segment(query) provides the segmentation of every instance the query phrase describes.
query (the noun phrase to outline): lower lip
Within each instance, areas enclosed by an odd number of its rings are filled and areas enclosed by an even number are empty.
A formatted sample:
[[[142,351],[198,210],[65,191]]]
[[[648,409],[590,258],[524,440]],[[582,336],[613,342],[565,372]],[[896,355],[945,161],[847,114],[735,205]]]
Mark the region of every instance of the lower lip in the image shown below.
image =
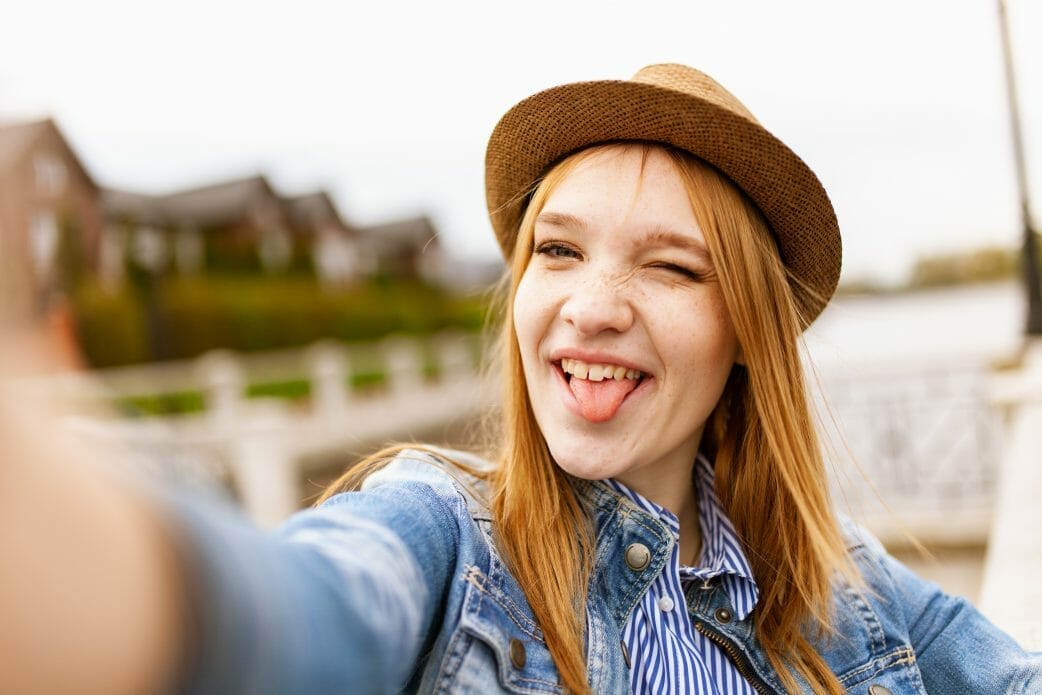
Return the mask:
[[[559,363],[552,363],[552,369],[555,374],[557,383],[561,389],[563,401],[567,410],[581,420],[586,421],[582,414],[581,409],[570,387],[566,376]],[[631,401],[641,397],[649,389],[653,378],[644,376],[638,386],[626,396],[613,417],[604,423],[595,424],[605,424],[613,421],[626,409],[630,406]]]

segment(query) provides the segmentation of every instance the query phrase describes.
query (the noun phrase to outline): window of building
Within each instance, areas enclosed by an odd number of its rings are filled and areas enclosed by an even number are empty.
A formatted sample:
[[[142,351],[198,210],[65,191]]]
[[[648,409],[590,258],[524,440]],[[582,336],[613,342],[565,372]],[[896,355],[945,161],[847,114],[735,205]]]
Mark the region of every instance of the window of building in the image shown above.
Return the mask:
[[[57,156],[47,153],[42,153],[35,156],[33,162],[35,179],[37,190],[45,196],[58,196],[64,191],[67,179],[67,171],[65,163]]]
[[[155,272],[161,271],[167,261],[167,248],[162,232],[152,227],[144,226],[136,229],[133,234],[132,247],[132,255],[137,264],[150,271]]]
[[[204,252],[202,236],[197,228],[187,226],[179,228],[176,234],[174,250],[177,269],[181,274],[191,274],[199,271],[202,265]]]
[[[292,242],[287,232],[282,227],[268,227],[261,234],[258,249],[260,260],[265,270],[272,272],[284,270],[290,262],[292,254]]]
[[[358,253],[354,245],[335,229],[327,229],[319,233],[312,247],[313,262],[320,280],[325,284],[336,284],[348,282],[356,277],[359,271],[359,262]]]
[[[44,277],[49,275],[54,265],[59,239],[59,231],[56,214],[53,210],[40,210],[32,213],[30,217],[29,230],[29,246],[32,264],[37,275]]]
[[[121,285],[124,278],[124,247],[122,230],[114,226],[109,226],[103,231],[99,252],[98,273],[103,283],[110,288],[117,288]]]

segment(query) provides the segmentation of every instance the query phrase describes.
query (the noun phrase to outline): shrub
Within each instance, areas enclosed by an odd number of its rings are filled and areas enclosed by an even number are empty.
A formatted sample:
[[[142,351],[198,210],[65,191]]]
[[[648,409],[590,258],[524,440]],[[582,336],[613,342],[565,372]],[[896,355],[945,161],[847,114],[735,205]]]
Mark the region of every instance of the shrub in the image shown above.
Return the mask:
[[[372,340],[391,334],[423,335],[449,328],[472,331],[481,327],[487,307],[483,297],[456,297],[419,282],[368,283],[336,290],[321,287],[315,280],[297,275],[266,276],[225,274],[157,280],[146,307],[143,283],[129,283],[115,293],[108,293],[96,286],[84,287],[75,299],[87,361],[97,367],[147,361],[158,357],[191,358],[217,348],[239,351],[258,351],[305,345],[327,337],[347,341]],[[149,311],[159,325],[148,333]]]
[[[147,361],[151,356],[144,312],[134,293],[125,291],[111,292],[96,283],[86,283],[80,285],[72,296],[76,314],[81,348],[88,363],[95,367],[106,367]]]

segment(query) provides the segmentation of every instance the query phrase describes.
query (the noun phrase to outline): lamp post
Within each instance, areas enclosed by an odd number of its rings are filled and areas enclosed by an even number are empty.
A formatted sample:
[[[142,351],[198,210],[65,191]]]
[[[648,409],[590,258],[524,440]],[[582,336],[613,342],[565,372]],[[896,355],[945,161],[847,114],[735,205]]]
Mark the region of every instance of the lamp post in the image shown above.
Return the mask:
[[[1032,222],[1017,96],[1005,0],[998,0],[1006,79],[1008,91],[1012,138],[1024,233],[1023,244],[1023,268],[1025,287],[1027,294],[1027,312],[1025,333],[1030,336],[1042,336],[1042,280],[1040,274],[1037,236]]]

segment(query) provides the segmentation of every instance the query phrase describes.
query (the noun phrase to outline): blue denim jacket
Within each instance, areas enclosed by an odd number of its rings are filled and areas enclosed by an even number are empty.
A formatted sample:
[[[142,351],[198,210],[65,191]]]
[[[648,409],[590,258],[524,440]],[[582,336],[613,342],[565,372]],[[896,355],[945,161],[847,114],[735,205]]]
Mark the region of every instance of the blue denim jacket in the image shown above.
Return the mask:
[[[361,492],[338,494],[319,508],[298,513],[277,534],[264,534],[228,515],[194,504],[181,505],[173,517],[186,538],[196,595],[199,644],[186,691],[220,693],[560,693],[556,670],[524,595],[497,552],[489,511],[482,502],[481,483],[435,463],[427,453],[407,452],[369,478]],[[869,591],[841,584],[834,599],[836,635],[816,645],[849,693],[1042,693],[1042,654],[1028,654],[969,605],[911,574],[866,533],[849,524],[850,550],[867,582]],[[597,547],[587,606],[587,660],[590,685],[595,693],[627,693],[629,676],[621,645],[621,630],[630,611],[668,559],[672,538],[665,525],[600,482],[576,481],[576,489],[595,521]],[[753,635],[754,612],[746,620],[734,621],[725,591],[713,582],[687,590],[688,611],[696,626],[724,647],[759,693],[782,693],[784,689]],[[650,549],[651,561],[643,570],[632,570],[624,560],[626,548],[638,542]],[[453,458],[481,466],[467,455],[452,451]]]

